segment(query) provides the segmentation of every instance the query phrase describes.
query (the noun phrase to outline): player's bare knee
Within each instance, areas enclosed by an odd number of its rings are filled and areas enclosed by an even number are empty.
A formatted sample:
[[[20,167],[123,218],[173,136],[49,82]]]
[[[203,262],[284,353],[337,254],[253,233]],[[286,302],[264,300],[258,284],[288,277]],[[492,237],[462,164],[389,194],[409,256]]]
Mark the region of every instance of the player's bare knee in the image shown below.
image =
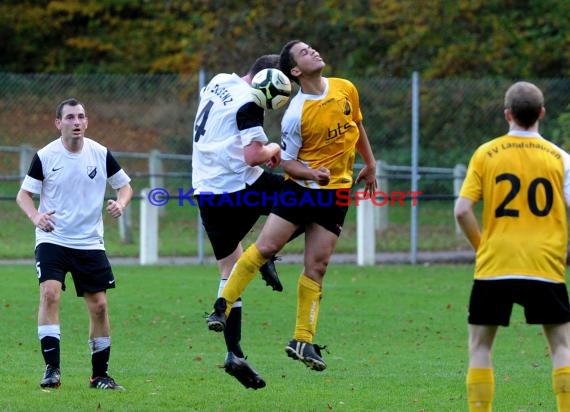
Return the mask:
[[[55,288],[46,287],[41,289],[40,304],[43,307],[51,307],[59,305],[61,295],[59,290]]]
[[[275,243],[268,239],[269,240],[262,242],[264,243],[256,243],[256,246],[262,256],[268,259],[276,254],[281,250],[281,246],[283,246]]]
[[[96,318],[103,319],[107,316],[107,312],[108,308],[107,301],[104,297],[91,297],[87,299],[88,309],[90,313],[92,318]]]
[[[90,307],[90,311],[92,318],[101,319],[105,319],[107,316],[107,305],[104,303],[97,303],[97,304]]]

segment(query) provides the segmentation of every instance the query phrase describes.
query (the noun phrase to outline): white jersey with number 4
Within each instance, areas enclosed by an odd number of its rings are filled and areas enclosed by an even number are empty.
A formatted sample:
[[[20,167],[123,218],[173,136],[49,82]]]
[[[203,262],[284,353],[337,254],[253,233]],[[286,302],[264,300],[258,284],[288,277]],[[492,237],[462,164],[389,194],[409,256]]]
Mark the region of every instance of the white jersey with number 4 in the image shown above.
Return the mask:
[[[255,141],[266,143],[268,139],[263,129],[264,110],[253,102],[249,84],[235,74],[217,74],[200,93],[200,101],[194,125],[192,164],[192,185],[195,194],[204,193],[222,194],[236,192],[255,182],[264,170],[258,166],[253,167],[246,164],[244,157],[244,147]]]

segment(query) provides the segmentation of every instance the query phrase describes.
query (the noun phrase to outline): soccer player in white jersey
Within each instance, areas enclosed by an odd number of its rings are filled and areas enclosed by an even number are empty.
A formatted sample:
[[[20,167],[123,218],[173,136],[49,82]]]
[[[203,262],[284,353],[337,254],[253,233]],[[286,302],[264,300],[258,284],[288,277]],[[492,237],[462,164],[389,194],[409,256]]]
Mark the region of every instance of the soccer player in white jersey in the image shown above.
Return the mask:
[[[300,90],[291,100],[281,122],[282,138],[282,166],[287,175],[282,192],[288,194],[288,204],[277,204],[272,210],[257,240],[243,254],[237,262],[225,287],[214,305],[214,312],[208,317],[208,325],[211,330],[217,330],[216,325],[223,325],[226,316],[232,316],[235,299],[242,294],[259,267],[282,248],[291,234],[300,227],[305,227],[304,267],[297,284],[297,313],[293,337],[285,347],[288,356],[303,363],[315,371],[323,371],[327,366],[320,354],[320,347],[312,342],[316,332],[325,273],[342,229],[348,207],[337,204],[338,189],[349,189],[353,187],[353,165],[357,153],[361,156],[365,164],[354,181],[357,184],[362,181],[367,192],[372,193],[376,188],[376,161],[363,122],[358,93],[353,83],[345,79],[323,77],[325,62],[317,51],[301,40],[292,40],[283,47],[280,57],[280,68],[289,78],[300,86]]]
[[[88,121],[84,105],[74,98],[63,101],[57,106],[55,124],[61,135],[36,153],[17,195],[17,203],[35,226],[36,240],[35,259],[40,288],[40,299],[38,317],[38,334],[46,367],[40,386],[44,388],[58,388],[61,382],[60,363],[60,318],[59,314],[61,291],[65,289],[66,273],[71,272],[77,295],[85,300],[89,315],[89,345],[91,353],[92,372],[89,384],[91,388],[104,389],[123,389],[107,372],[111,346],[108,306],[106,290],[115,287],[115,279],[104,248],[102,211],[107,183],[117,191],[117,198],[107,200],[106,211],[114,218],[120,217],[133,196],[129,178],[107,148],[85,136]],[[35,207],[34,194],[39,195],[39,208]]]
[[[259,165],[264,164],[272,169],[280,163],[281,148],[277,143],[269,143],[263,128],[264,110],[254,102],[250,88],[253,77],[262,69],[278,67],[279,55],[265,55],[258,58],[244,76],[226,73],[216,74],[201,92],[194,128],[192,162],[192,184],[205,230],[209,238],[217,261],[220,278],[218,293],[222,290],[235,263],[243,251],[241,241],[252,228],[260,216],[269,214],[273,203],[270,199],[278,195],[285,179],[280,175],[264,171]],[[224,369],[247,388],[259,389],[265,386],[264,380],[248,363],[240,346],[241,334],[242,302],[240,297],[225,325],[224,334],[227,350]],[[273,258],[259,268],[263,278],[274,290],[281,291],[282,286],[274,267]]]
[[[481,145],[472,156],[455,210],[456,219],[476,254],[475,270],[468,311],[469,351],[469,366],[466,379],[469,412],[490,412],[492,408],[495,387],[491,354],[499,326],[508,327],[514,303],[523,306],[527,324],[541,324],[550,349],[553,369],[552,382],[558,405],[558,411],[570,412],[570,306],[566,284],[566,265],[568,241],[567,208],[570,203],[570,155],[539,134],[539,123],[545,113],[543,93],[536,85],[526,82],[516,82],[505,93],[504,115],[509,127],[509,132]],[[483,201],[482,224],[480,228],[473,208],[479,201]]]

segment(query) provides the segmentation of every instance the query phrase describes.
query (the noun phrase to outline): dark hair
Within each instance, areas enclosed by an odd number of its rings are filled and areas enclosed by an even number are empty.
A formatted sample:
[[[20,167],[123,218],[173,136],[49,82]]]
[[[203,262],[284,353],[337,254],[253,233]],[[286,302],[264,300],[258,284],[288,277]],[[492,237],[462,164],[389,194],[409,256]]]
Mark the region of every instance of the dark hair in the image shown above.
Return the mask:
[[[248,72],[252,77],[262,70],[268,68],[277,68],[279,64],[279,55],[275,54],[270,54],[268,55],[264,55],[256,59],[256,60],[250,68]]]
[[[516,123],[527,129],[538,121],[541,111],[544,106],[544,99],[542,91],[538,87],[533,84],[528,82],[520,81],[512,85],[507,91],[505,95],[505,108],[511,111],[512,116]]]
[[[75,98],[67,98],[69,99],[63,100],[57,107],[56,112],[56,116],[57,120],[62,118],[62,113],[63,107],[67,105],[71,106],[75,106],[80,105],[85,109],[85,105]]]
[[[291,70],[297,65],[291,54],[291,48],[296,44],[301,42],[301,40],[292,40],[285,44],[280,53],[279,62],[279,69],[291,80],[298,84],[299,84],[298,78],[291,74]]]

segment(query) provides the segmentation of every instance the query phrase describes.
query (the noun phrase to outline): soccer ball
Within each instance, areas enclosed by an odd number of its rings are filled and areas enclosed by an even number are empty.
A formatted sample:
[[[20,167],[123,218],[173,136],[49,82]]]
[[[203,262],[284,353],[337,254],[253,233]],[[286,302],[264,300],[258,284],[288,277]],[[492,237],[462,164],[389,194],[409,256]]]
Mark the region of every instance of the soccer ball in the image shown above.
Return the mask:
[[[291,90],[291,83],[285,74],[280,70],[272,68],[262,70],[255,75],[252,81],[251,89],[253,98],[256,104],[265,109],[278,109],[284,107],[290,98]]]

